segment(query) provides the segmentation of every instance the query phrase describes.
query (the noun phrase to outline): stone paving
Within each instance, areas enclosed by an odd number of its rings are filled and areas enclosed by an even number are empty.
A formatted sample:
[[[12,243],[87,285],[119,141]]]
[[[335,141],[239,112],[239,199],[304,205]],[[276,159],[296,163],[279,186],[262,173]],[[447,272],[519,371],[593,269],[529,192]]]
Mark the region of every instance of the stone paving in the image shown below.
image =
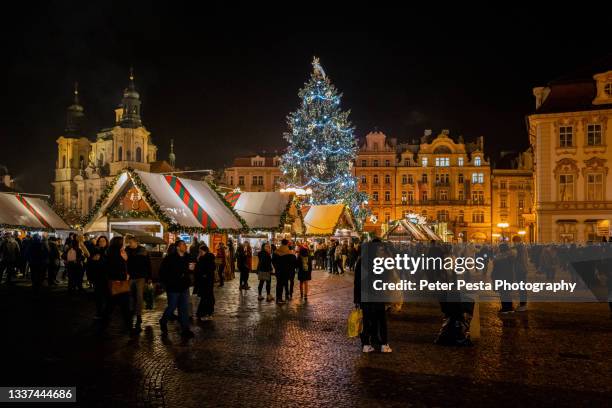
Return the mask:
[[[165,304],[163,296],[158,299],[155,309],[145,315],[145,329],[140,336],[126,336],[115,325],[103,339],[95,335],[92,322],[93,304],[88,295],[67,295],[64,288],[46,290],[35,296],[27,286],[0,287],[0,314],[2,318],[2,385],[76,385],[78,402],[70,406],[105,407],[133,406],[152,407],[263,407],[487,406],[609,406],[612,399],[612,324],[606,304],[533,304],[528,312],[501,319],[496,312],[498,305],[491,303],[481,304],[481,337],[472,348],[450,348],[435,346],[432,342],[441,324],[439,309],[436,304],[405,304],[402,311],[389,315],[391,354],[361,354],[358,340],[346,338],[346,318],[352,306],[352,276],[332,276],[318,270],[314,275],[308,304],[299,300],[299,295],[287,306],[258,302],[255,287],[245,295],[238,295],[237,279],[216,290],[216,312],[214,321],[194,323],[195,338],[183,341],[172,323],[168,337],[161,336],[157,321]]]

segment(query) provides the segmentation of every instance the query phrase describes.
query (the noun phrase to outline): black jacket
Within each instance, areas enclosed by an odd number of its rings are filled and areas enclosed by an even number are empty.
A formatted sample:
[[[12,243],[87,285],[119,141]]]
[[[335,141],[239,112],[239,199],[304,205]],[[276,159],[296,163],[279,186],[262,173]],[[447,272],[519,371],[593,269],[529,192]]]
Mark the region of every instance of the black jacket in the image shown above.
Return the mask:
[[[272,267],[272,258],[270,254],[264,250],[261,250],[258,254],[258,258],[259,260],[257,269],[259,270],[257,271],[268,272],[272,272],[273,268]]]
[[[188,289],[191,282],[190,277],[189,264],[191,260],[190,256],[187,253],[181,256],[177,253],[166,256],[163,260],[160,267],[160,282],[164,285],[167,292],[174,292],[172,293],[182,292]]]
[[[121,256],[119,252],[110,253],[110,251],[107,256],[106,269],[108,272],[108,280],[127,280],[127,262]]]
[[[133,249],[129,247],[126,248],[126,252],[128,256],[127,264],[128,272],[130,276],[130,279],[151,279],[151,263],[148,252],[143,246],[140,245]]]
[[[108,280],[108,266],[107,261],[106,248],[94,247],[90,253],[90,257],[87,263],[87,274],[88,280],[101,283]],[[97,260],[93,260],[96,255],[100,256]]]
[[[273,259],[273,263],[276,270],[277,276],[283,276],[288,278],[291,272],[294,272],[296,267],[296,256],[291,252],[287,246],[282,245],[275,251]]]
[[[195,288],[198,294],[206,296],[213,293],[215,274],[216,268],[215,261],[215,257],[212,253],[208,252],[205,255],[200,257],[197,261],[195,273]]]

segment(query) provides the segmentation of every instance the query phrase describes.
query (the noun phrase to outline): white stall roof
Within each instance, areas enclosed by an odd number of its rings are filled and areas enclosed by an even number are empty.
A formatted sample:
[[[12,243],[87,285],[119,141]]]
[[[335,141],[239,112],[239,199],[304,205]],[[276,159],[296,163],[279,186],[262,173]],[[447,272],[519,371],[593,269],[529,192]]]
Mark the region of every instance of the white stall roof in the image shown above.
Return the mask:
[[[20,194],[8,193],[0,193],[0,224],[11,226],[17,228],[43,229],[58,230],[70,230],[69,225],[64,222],[43,199]]]
[[[233,204],[235,210],[246,222],[250,229],[254,230],[259,229],[271,229],[282,228],[281,224],[281,218],[287,209],[287,207],[292,199],[291,193],[271,192],[241,192],[239,193],[231,193],[225,196],[229,202]]]

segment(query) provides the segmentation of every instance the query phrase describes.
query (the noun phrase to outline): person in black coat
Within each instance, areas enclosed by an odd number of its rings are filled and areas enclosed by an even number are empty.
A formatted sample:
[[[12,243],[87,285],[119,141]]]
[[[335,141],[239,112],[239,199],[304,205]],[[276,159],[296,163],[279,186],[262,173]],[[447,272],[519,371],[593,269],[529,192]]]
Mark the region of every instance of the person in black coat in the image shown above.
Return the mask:
[[[211,320],[213,316],[215,300],[214,293],[214,283],[216,267],[215,262],[215,255],[212,254],[206,245],[200,245],[195,272],[195,288],[194,292],[201,298],[197,309],[196,316],[201,320]]]
[[[309,283],[311,279],[312,271],[312,259],[307,248],[301,246],[297,260],[298,278],[300,285],[300,297],[306,300],[308,299]]]
[[[133,314],[137,317],[134,329],[137,333],[141,331],[142,319],[142,315],[144,308],[144,289],[146,284],[151,281],[152,270],[149,254],[145,247],[139,244],[138,238],[134,236],[127,237],[128,245],[126,252],[128,256],[127,265],[130,278],[130,297]]]
[[[288,240],[283,239],[280,246],[275,250],[273,258],[273,263],[276,273],[277,282],[276,289],[276,303],[279,305],[286,303],[289,298],[289,279],[291,272],[295,270],[296,264],[296,258],[293,252],[288,248]],[[283,291],[285,294],[285,301],[283,301]]]
[[[105,268],[107,272],[107,287],[109,287],[104,316],[103,317],[103,328],[109,324],[113,311],[117,305],[120,309],[125,331],[129,332],[131,328],[131,314],[129,301],[129,292],[113,294],[110,288],[112,281],[124,281],[128,280],[127,265],[127,254],[124,248],[124,241],[122,237],[113,237],[110,241],[106,259]]]
[[[25,254],[25,259],[29,266],[31,273],[32,287],[34,291],[38,291],[42,284],[48,263],[49,254],[48,252],[48,248],[38,234],[35,234],[27,248]]]
[[[96,307],[96,320],[103,317],[106,304],[110,296],[108,282],[108,273],[107,256],[106,252],[108,248],[108,241],[106,236],[99,236],[96,241],[95,245],[90,252],[90,257],[87,263],[87,274],[88,278],[92,283],[94,287],[94,296]]]
[[[167,292],[168,305],[165,310],[163,315],[159,322],[161,330],[164,334],[168,332],[167,325],[168,320],[173,316],[174,310],[178,308],[179,318],[183,337],[193,337],[194,335],[190,329],[189,316],[189,289],[191,282],[190,274],[195,268],[195,263],[192,262],[187,251],[187,247],[184,241],[178,240],[175,244],[176,252],[168,255],[164,258],[160,267],[160,279]]]

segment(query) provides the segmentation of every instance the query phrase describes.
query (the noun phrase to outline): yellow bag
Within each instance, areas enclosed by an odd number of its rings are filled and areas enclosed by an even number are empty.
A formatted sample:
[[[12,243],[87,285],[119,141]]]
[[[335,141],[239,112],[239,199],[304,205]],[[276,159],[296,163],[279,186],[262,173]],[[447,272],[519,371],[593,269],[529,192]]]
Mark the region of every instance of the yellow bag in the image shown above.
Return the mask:
[[[362,331],[363,327],[363,311],[359,308],[354,308],[350,313],[348,319],[348,337],[355,337],[359,335]]]

